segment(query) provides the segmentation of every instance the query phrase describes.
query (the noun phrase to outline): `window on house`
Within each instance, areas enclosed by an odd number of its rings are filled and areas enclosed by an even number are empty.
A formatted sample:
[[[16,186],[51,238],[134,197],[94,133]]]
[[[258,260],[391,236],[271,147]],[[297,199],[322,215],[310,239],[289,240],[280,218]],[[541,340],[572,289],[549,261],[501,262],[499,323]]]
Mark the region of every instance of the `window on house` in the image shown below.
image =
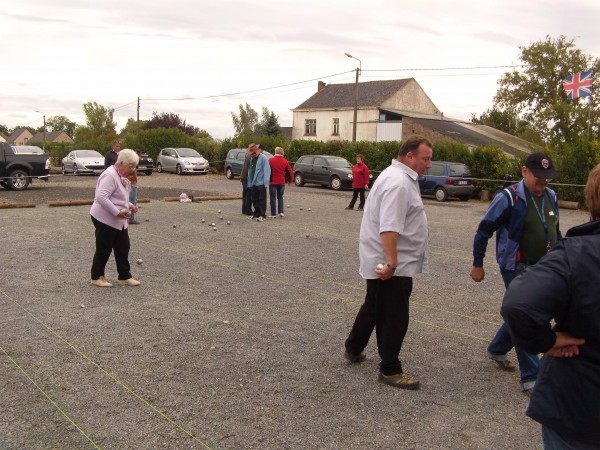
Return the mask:
[[[339,118],[334,118],[333,121],[333,128],[332,135],[339,135]]]
[[[305,122],[305,135],[316,135],[316,119],[306,119]]]

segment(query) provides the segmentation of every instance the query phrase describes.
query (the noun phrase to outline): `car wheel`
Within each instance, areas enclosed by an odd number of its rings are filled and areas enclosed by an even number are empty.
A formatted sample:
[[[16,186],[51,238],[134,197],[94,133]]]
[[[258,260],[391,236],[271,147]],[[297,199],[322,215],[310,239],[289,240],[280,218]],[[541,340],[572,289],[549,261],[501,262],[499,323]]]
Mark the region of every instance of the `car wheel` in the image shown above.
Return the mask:
[[[330,181],[330,185],[333,190],[341,190],[342,186],[342,183],[340,178],[336,176],[333,176]]]
[[[176,171],[177,175],[182,175],[182,169],[180,165],[178,164],[176,167]]]
[[[26,172],[22,170],[18,169],[10,173],[7,182],[8,188],[11,190],[22,191],[28,187],[30,180]]]
[[[161,163],[157,163],[157,171],[158,173],[162,173],[163,171],[163,169]]]
[[[443,187],[439,187],[435,189],[434,194],[437,201],[444,202],[447,200],[448,196],[447,192],[446,191]]]
[[[64,164],[62,164],[61,171],[62,171],[62,175],[66,175],[66,169]]]
[[[303,186],[304,186],[305,182],[303,177],[301,173],[299,172],[294,175],[294,181],[295,185],[300,187]]]
[[[79,170],[76,163],[75,165],[74,163],[73,170],[73,175],[75,175],[76,176],[80,174]]]
[[[234,176],[231,167],[227,167],[226,170],[226,178],[231,180],[232,178],[233,180]]]

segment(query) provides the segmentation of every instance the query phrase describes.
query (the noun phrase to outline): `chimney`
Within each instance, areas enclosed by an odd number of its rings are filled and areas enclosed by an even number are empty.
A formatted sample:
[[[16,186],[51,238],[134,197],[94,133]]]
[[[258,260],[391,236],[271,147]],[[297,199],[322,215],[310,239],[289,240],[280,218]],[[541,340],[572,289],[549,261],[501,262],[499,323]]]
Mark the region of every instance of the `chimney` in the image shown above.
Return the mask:
[[[326,83],[322,82],[323,81],[318,81],[318,88],[317,92],[319,92],[327,86]]]

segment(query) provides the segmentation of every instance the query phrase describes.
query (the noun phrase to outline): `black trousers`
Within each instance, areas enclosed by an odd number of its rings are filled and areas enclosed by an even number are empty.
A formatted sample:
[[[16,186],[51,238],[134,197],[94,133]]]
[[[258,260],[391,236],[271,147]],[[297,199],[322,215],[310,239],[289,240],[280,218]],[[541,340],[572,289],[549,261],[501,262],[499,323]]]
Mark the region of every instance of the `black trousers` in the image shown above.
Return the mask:
[[[266,217],[267,199],[267,192],[265,186],[251,186],[251,192],[252,204],[254,208],[254,217]]]
[[[381,359],[380,370],[384,375],[394,375],[402,372],[402,367],[399,356],[403,341],[407,331],[409,322],[409,300],[412,290],[412,277],[399,277],[395,276],[388,280],[372,279],[367,279],[367,291],[364,304],[360,308],[351,331],[345,343],[346,351],[354,355],[360,354],[366,347],[373,330],[375,329],[379,355]]]
[[[242,208],[242,214],[247,215],[253,215],[251,196],[251,188],[247,188],[247,180],[243,179],[241,182],[243,187]]]
[[[118,275],[118,280],[125,280],[131,278],[130,267],[128,258],[130,247],[130,242],[127,229],[118,230],[103,223],[92,217],[91,218],[95,227],[96,249],[93,260],[91,272],[91,279],[95,280],[105,275],[105,267],[112,251],[114,252]]]
[[[365,200],[365,188],[353,188],[353,196],[351,201],[349,205],[350,208],[353,208],[357,200],[358,195],[360,194],[360,197],[359,208],[362,209],[364,208]]]

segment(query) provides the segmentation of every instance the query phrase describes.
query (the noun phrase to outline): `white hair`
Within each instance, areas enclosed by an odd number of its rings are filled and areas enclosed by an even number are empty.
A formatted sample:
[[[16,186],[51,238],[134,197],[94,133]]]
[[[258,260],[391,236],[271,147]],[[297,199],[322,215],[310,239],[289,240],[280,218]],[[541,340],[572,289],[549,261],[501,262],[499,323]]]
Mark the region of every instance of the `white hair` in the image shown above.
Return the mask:
[[[139,162],[139,156],[133,150],[129,149],[122,149],[118,154],[117,163],[124,165],[133,165],[137,166]]]

